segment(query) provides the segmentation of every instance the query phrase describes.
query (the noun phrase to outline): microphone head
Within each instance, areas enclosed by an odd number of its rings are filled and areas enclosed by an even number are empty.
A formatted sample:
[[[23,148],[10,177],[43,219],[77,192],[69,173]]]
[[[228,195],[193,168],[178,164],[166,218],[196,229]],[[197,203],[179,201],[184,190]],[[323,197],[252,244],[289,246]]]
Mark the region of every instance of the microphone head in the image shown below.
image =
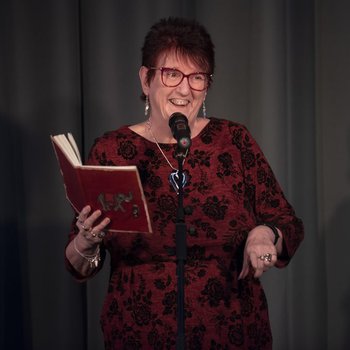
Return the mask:
[[[171,129],[172,131],[175,124],[181,123],[184,123],[187,127],[188,125],[188,120],[186,116],[179,112],[174,112],[170,117],[169,122],[169,126]]]
[[[174,112],[170,117],[169,122],[169,126],[171,129],[173,137],[177,140],[178,144],[178,147],[182,150],[187,150],[191,145],[191,131],[188,124],[188,120],[186,116],[179,112]]]

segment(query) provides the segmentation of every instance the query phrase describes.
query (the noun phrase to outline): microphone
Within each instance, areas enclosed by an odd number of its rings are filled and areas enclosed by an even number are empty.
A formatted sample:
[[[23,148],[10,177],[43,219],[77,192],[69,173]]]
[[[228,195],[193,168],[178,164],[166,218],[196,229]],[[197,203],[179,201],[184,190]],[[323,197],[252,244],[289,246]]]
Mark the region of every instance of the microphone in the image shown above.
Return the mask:
[[[191,131],[188,124],[188,120],[186,116],[185,117],[182,113],[176,112],[170,116],[169,122],[169,126],[171,129],[173,137],[177,140],[178,149],[181,151],[185,151],[188,150],[191,145]]]

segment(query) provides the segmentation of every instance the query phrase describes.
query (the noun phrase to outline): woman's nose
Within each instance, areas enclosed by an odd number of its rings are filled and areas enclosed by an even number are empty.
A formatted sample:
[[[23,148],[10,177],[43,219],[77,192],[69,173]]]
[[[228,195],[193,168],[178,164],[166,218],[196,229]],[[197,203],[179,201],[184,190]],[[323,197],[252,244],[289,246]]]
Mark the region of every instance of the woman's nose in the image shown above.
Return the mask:
[[[184,78],[181,83],[177,86],[178,90],[179,91],[184,95],[186,95],[190,93],[191,89],[191,86],[190,88],[188,77],[184,77]]]

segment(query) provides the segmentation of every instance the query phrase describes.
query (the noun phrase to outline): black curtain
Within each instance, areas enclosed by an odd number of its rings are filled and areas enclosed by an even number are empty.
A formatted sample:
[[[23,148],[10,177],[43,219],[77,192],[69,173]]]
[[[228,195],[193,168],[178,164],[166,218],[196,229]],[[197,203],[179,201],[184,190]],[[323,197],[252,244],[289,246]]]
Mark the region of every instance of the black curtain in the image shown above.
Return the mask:
[[[103,349],[103,342],[98,319],[108,281],[108,263],[100,274],[86,284],[77,284],[65,270],[63,259],[68,230],[73,213],[65,198],[62,180],[49,138],[50,134],[73,132],[85,157],[94,139],[106,130],[144,120],[138,75],[141,56],[140,51],[145,33],[156,20],[169,15],[196,18],[208,28],[216,45],[217,67],[213,86],[207,97],[208,116],[222,117],[245,123],[261,145],[288,197],[306,224],[306,240],[287,269],[269,271],[263,279],[269,303],[275,349],[347,349],[349,345],[350,285],[347,268],[348,231],[347,218],[350,211],[350,140],[350,120],[348,113],[350,82],[350,32],[348,21],[350,2],[339,0],[201,0],[135,0],[129,1],[93,0],[2,0],[0,11],[0,122],[2,161],[0,176],[2,204],[0,208],[1,258],[2,277],[0,287],[0,348],[37,350],[56,349]]]

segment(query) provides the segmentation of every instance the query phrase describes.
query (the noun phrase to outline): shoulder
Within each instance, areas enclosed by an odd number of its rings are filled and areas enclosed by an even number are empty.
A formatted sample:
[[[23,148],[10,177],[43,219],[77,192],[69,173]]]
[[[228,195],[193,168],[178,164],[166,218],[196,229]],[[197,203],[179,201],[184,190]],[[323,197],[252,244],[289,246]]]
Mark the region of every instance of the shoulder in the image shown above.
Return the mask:
[[[99,145],[103,145],[110,144],[110,143],[114,144],[118,143],[118,141],[125,139],[132,139],[134,134],[133,132],[128,125],[124,125],[117,129],[113,130],[106,131],[101,135],[97,137],[94,141],[94,146]]]
[[[232,130],[238,129],[247,130],[247,127],[243,124],[230,119],[214,117],[210,117],[210,123],[207,125],[213,129],[219,129],[223,131]]]
[[[97,162],[101,165],[109,165],[124,164],[137,156],[140,143],[140,136],[132,131],[128,126],[123,126],[118,129],[106,132],[95,140],[93,145],[89,153],[89,158],[91,162]]]
[[[117,148],[124,142],[127,140],[132,140],[132,136],[133,132],[129,128],[128,126],[122,126],[117,129],[104,132],[104,133],[96,138],[95,139],[90,150],[90,153],[102,153],[109,154],[110,152],[114,153]]]
[[[210,143],[213,139],[217,139],[226,140],[226,143],[229,139],[231,140],[235,139],[237,141],[245,137],[251,137],[249,132],[246,126],[240,123],[236,122],[232,120],[214,117],[210,117],[210,121],[204,129],[201,134],[202,141],[205,143]]]

